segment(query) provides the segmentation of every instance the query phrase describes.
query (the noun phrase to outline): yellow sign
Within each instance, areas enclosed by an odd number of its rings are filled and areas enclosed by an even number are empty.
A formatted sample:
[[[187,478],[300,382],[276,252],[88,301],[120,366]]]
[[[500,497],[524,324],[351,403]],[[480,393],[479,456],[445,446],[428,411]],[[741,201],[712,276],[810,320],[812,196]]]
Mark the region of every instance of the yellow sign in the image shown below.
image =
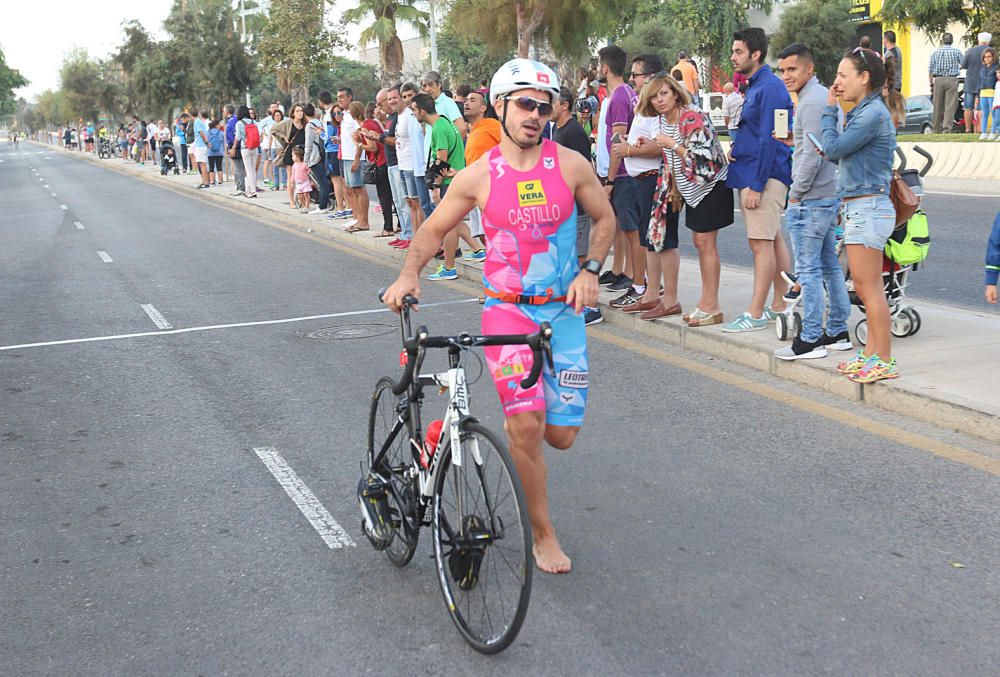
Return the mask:
[[[517,182],[518,199],[520,207],[543,205],[547,202],[545,193],[540,180],[534,180],[532,181],[523,181]]]

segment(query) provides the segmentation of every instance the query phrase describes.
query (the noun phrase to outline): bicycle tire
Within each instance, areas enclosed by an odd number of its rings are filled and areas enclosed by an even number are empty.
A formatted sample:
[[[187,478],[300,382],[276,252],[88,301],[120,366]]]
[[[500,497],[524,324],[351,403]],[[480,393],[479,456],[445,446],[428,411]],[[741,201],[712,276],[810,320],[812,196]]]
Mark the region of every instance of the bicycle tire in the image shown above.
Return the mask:
[[[483,465],[477,467],[470,453],[464,453],[461,473],[452,467],[450,438],[442,442],[442,464],[434,494],[432,531],[436,566],[441,590],[452,619],[464,639],[476,650],[485,654],[495,654],[507,648],[517,636],[527,613],[532,583],[533,563],[531,527],[522,487],[513,462],[504,444],[488,429],[477,423],[469,422],[462,427],[463,453],[466,439],[477,436]],[[462,540],[473,548],[457,548],[450,534],[457,510],[453,487],[460,476],[465,490],[462,524],[481,534],[487,529],[492,534],[485,547],[476,539]],[[501,607],[517,600],[511,609],[490,607],[487,601],[487,590],[498,593]],[[485,617],[476,621],[473,617],[474,606],[481,606]],[[502,590],[506,582],[514,591],[506,602]],[[487,526],[495,522],[500,537]],[[499,629],[495,628],[493,614],[497,614]],[[496,521],[488,519],[491,510]],[[449,486],[453,495],[448,499]],[[495,472],[496,480],[489,479]]]
[[[411,560],[417,548],[419,526],[413,530],[412,537],[408,536],[401,523],[408,516],[415,524],[416,504],[419,494],[419,488],[416,477],[405,479],[412,464],[412,456],[408,447],[408,433],[399,434],[393,446],[385,456],[389,478],[398,495],[404,497],[405,506],[390,500],[389,509],[390,517],[401,521],[400,526],[392,528],[393,534],[391,542],[384,550],[389,561],[397,567],[406,566]],[[370,470],[377,450],[381,448],[391,429],[396,417],[396,407],[400,398],[392,393],[394,382],[390,377],[382,377],[377,383],[371,401],[368,430],[367,466],[364,471]]]

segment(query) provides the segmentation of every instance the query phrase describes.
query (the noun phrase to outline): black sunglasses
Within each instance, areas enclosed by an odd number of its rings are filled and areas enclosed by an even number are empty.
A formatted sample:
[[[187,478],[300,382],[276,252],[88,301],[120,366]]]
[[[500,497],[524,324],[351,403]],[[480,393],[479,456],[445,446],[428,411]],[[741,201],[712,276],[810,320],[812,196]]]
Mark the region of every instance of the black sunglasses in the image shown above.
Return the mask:
[[[654,74],[650,72],[639,72],[641,73],[630,72],[629,76],[631,80],[632,79],[642,76],[646,78]]]
[[[553,111],[553,106],[551,103],[538,100],[531,97],[523,96],[519,97],[504,97],[504,100],[512,102],[519,108],[527,112],[532,112],[537,109],[541,117],[546,117],[551,115]]]

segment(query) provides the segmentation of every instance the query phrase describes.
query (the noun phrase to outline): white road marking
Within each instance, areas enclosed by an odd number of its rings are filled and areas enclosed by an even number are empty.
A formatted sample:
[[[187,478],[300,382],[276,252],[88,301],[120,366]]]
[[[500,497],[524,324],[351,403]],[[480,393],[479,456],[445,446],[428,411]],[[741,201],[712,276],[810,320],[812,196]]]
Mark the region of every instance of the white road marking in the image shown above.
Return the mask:
[[[84,224],[78,221],[75,221],[74,224],[76,228],[80,230],[84,230],[85,228]]]
[[[113,261],[112,257],[109,256],[107,252],[98,250],[100,251],[96,252],[103,262],[108,263],[112,263]]]
[[[50,185],[49,184],[45,184],[42,186],[46,189],[49,189],[50,187]]]
[[[354,547],[355,543],[312,492],[298,476],[274,447],[255,447],[253,450],[331,550],[345,547]]]
[[[993,195],[981,193],[974,193],[954,192],[946,191],[926,190],[924,195],[942,195],[966,197],[986,198],[993,197]]]
[[[65,204],[60,204],[60,209],[65,211],[69,209],[68,208]]]
[[[273,325],[359,315],[383,313],[390,312],[385,308],[351,311],[272,320],[203,326],[157,331],[140,332],[127,334],[90,337],[0,346],[0,351],[4,351],[95,342],[101,342],[155,336],[172,335],[226,329]],[[421,304],[421,308],[478,302],[478,297],[460,300]]]
[[[157,327],[158,329],[165,330],[172,329],[172,326],[156,308],[151,304],[141,304],[141,307]]]
[[[55,192],[51,192],[50,195],[53,197],[57,197],[57,194]]]

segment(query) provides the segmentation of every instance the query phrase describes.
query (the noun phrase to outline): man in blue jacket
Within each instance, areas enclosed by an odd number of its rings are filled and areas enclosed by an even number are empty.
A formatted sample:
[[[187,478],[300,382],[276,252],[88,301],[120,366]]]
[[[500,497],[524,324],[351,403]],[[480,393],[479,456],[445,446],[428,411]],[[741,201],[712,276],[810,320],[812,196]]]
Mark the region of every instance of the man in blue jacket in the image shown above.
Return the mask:
[[[762,28],[747,28],[734,33],[731,59],[735,70],[750,78],[736,140],[730,151],[730,165],[726,186],[738,189],[750,248],[754,257],[754,287],[748,310],[723,327],[724,332],[745,332],[765,329],[785,307],[784,294],[787,287],[779,272],[792,269],[790,255],[781,233],[780,222],[791,180],[790,148],[773,137],[776,110],[785,109],[791,123],[793,105],[786,87],[764,62],[769,43]],[[768,293],[773,285],[774,293],[771,307],[765,308]]]
[[[985,264],[985,297],[987,302],[993,304],[997,304],[998,294],[997,286],[1000,273],[1000,213],[998,213],[994,220],[990,236],[987,245],[987,251]]]

